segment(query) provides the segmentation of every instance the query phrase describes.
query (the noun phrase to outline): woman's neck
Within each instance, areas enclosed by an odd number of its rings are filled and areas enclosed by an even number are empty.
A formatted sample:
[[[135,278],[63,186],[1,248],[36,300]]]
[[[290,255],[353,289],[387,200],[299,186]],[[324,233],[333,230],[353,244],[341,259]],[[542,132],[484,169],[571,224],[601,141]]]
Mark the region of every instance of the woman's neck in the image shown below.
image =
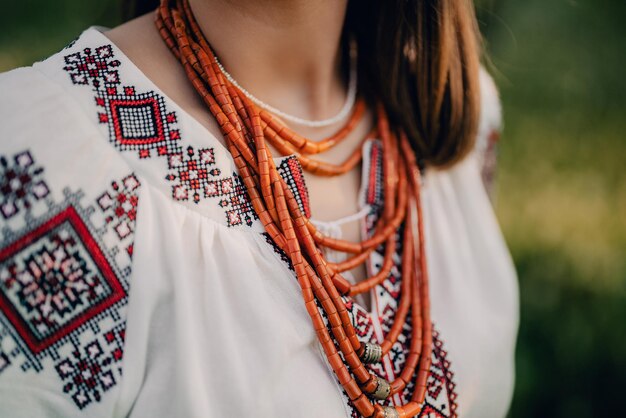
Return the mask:
[[[340,109],[345,98],[345,90],[340,72],[340,40],[348,0],[188,0],[201,29],[227,71],[245,88],[259,98],[278,108],[305,118],[318,119],[332,116]]]

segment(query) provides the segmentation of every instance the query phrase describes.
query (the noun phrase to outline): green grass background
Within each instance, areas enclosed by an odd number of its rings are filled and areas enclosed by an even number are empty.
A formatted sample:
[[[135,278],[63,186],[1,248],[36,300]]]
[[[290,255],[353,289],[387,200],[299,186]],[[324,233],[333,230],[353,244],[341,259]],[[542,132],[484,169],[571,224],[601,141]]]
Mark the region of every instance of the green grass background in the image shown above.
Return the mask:
[[[517,352],[516,392],[509,417],[585,418],[625,415],[621,401],[626,385],[626,163],[626,83],[624,79],[626,64],[626,2],[615,0],[478,0],[477,5],[480,22],[504,106],[505,130],[501,141],[497,185],[497,213],[519,272],[521,293],[521,324]],[[23,0],[4,3],[0,21],[0,71],[31,63],[60,49],[89,25],[115,26],[119,21],[119,1]]]

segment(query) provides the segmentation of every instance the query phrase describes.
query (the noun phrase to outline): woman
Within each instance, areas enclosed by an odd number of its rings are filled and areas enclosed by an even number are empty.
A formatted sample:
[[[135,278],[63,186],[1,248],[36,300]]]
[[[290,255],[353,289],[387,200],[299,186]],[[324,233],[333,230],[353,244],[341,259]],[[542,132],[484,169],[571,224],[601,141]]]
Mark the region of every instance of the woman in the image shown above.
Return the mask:
[[[115,29],[90,28],[63,50],[44,61],[1,75],[2,103],[2,249],[0,253],[0,415],[14,417],[64,416],[211,417],[223,416],[288,417],[503,417],[512,394],[514,341],[517,327],[517,292],[514,270],[481,181],[482,151],[500,128],[497,95],[490,79],[479,67],[479,42],[470,1],[276,1],[164,0],[139,2],[131,8],[138,17]]]

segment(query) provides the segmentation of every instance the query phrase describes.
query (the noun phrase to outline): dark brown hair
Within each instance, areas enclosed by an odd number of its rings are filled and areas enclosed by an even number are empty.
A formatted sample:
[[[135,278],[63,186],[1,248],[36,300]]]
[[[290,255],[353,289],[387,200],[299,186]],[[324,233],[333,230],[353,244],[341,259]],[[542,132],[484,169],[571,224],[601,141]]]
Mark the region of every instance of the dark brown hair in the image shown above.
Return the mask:
[[[359,48],[360,88],[370,103],[379,100],[385,105],[393,126],[406,132],[422,163],[438,166],[448,166],[458,161],[472,149],[475,139],[480,109],[480,100],[478,75],[481,46],[472,0],[351,0],[348,5],[345,32],[355,35]],[[138,16],[156,8],[159,0],[126,0],[124,4],[126,18]]]

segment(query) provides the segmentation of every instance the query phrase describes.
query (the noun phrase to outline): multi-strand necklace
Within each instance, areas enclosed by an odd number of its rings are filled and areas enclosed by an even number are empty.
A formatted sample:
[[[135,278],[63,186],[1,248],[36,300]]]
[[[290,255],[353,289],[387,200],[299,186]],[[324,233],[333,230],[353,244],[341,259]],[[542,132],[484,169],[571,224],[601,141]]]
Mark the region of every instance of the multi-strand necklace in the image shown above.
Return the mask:
[[[306,308],[329,364],[355,407],[363,417],[411,417],[419,413],[424,402],[432,352],[432,333],[420,194],[420,174],[414,153],[405,134],[391,131],[383,105],[376,106],[376,128],[366,139],[376,134],[381,140],[383,149],[384,203],[381,214],[370,237],[360,242],[332,238],[322,234],[302,212],[294,195],[277,170],[268,143],[284,155],[296,155],[304,170],[318,175],[333,176],[344,174],[354,168],[362,159],[361,145],[342,164],[331,164],[317,160],[312,156],[332,148],[351,133],[363,115],[365,103],[359,100],[345,126],[333,135],[321,141],[312,141],[297,134],[269,112],[261,108],[224,75],[217,59],[197,24],[187,0],[162,0],[155,19],[158,29],[165,42],[183,66],[189,79],[218,123],[246,189],[252,205],[265,229],[277,246],[287,254],[296,273]],[[401,296],[392,327],[380,345],[359,340],[345,304],[345,296],[352,296],[368,291],[390,276],[399,233],[401,237]],[[409,318],[411,323],[410,346],[408,356],[400,375],[390,382],[369,371],[365,364],[380,362],[397,340]],[[377,273],[352,285],[341,274],[366,262],[372,252],[384,244],[384,261]],[[409,382],[415,383],[411,400],[404,405],[382,406],[379,402],[404,390]],[[346,261],[335,263],[327,261],[323,255],[326,248],[348,254]]]

